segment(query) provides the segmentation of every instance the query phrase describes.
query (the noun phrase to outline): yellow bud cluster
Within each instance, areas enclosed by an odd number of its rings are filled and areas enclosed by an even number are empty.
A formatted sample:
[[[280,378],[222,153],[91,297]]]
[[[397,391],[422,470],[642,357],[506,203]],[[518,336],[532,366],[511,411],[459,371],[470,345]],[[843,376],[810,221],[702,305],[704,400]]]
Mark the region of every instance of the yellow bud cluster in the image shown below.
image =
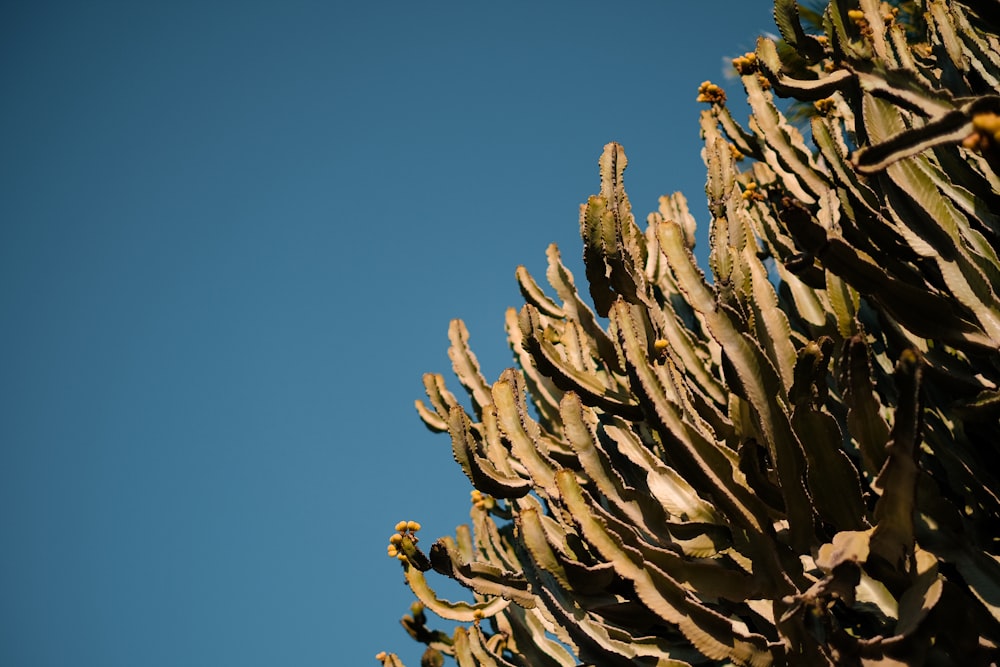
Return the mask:
[[[849,10],[847,14],[849,19],[858,27],[863,36],[871,37],[873,32],[869,23],[862,10],[855,9],[853,10]]]
[[[667,340],[661,338],[655,340],[653,344],[654,350],[659,353],[664,352],[667,348],[669,344]]]
[[[755,52],[748,52],[743,55],[733,59],[732,62],[733,67],[742,75],[753,73],[757,70],[757,58]]]
[[[831,113],[835,109],[836,105],[835,100],[831,98],[824,98],[814,102],[814,107],[818,113],[825,116]]]
[[[883,14],[883,20],[886,25],[890,25],[895,20],[899,13],[899,8],[891,5],[886,2],[882,2],[880,7]]]
[[[963,140],[962,144],[965,148],[979,152],[988,149],[997,147],[1000,143],[1000,116],[993,112],[984,112],[975,115],[972,120],[973,132]]]
[[[993,112],[986,112],[977,114],[973,118],[973,126],[976,131],[988,134],[1000,141],[1000,116]]]
[[[491,496],[483,493],[475,489],[470,492],[470,496],[473,506],[478,509],[487,510],[493,509],[496,505],[495,499]]]
[[[706,102],[714,104],[723,104],[726,100],[726,94],[722,88],[708,81],[704,81],[699,87],[697,101],[700,102]]]
[[[401,560],[405,560],[406,556],[400,550],[404,537],[408,537],[415,544],[418,540],[415,534],[421,529],[421,525],[415,521],[400,521],[395,526],[396,533],[392,534],[389,539],[389,543],[387,547],[387,556]]]
[[[736,161],[742,161],[745,157],[745,155],[737,149],[735,145],[729,143],[729,148],[731,153],[733,157]]]
[[[762,201],[766,199],[765,195],[759,191],[757,182],[751,182],[746,185],[744,190],[741,195],[742,199],[746,201]]]

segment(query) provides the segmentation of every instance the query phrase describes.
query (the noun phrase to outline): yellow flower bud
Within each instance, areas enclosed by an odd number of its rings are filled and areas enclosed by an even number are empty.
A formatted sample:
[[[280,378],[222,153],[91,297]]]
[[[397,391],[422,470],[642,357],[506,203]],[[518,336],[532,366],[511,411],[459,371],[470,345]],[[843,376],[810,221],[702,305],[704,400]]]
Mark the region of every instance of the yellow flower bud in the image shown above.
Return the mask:
[[[402,540],[402,535],[399,533],[395,533],[390,536],[389,540],[391,544],[395,545],[399,544]]]
[[[400,531],[405,531],[407,528],[407,522],[405,521],[399,521],[395,526],[395,530]]]
[[[417,532],[421,529],[421,525],[415,521],[410,521],[406,523],[406,529],[412,532]]]
[[[975,130],[991,135],[1000,130],[1000,116],[992,112],[977,113],[973,118],[973,126]]]

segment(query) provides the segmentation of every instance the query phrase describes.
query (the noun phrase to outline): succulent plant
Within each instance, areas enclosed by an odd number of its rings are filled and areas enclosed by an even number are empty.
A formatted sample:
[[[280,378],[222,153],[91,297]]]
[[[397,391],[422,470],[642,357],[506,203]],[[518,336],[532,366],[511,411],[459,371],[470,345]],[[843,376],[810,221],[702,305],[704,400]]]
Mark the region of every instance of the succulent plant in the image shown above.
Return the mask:
[[[823,35],[804,30],[794,0],[777,0],[774,11],[782,42],[761,38],[755,51],[735,61],[752,112],[744,128],[730,114],[722,90],[707,82],[699,90],[710,224],[707,276],[694,257],[694,220],[681,193],[663,197],[643,228],[637,224],[622,182],[627,159],[621,146],[609,143],[600,158],[601,189],[580,208],[589,305],[554,245],[548,248],[547,292],[523,267],[515,272],[526,305],[506,313],[507,332],[516,363],[491,384],[483,377],[461,320],[450,323],[450,359],[472,407],[467,411],[436,373],[423,377],[428,399],[416,408],[429,429],[450,435],[453,454],[474,487],[470,522],[422,551],[414,534],[420,526],[401,521],[388,546],[418,600],[402,623],[412,637],[427,646],[422,665],[441,665],[447,655],[463,666],[684,665],[992,664],[1000,659],[1000,485],[991,464],[1000,454],[1000,37],[1000,6],[994,0],[916,2],[920,22],[901,23],[890,5],[872,0],[830,2],[821,15]],[[815,104],[809,128],[799,128],[784,115],[774,96]],[[469,590],[468,601],[444,601],[432,591],[429,573],[453,579]],[[428,628],[427,611],[460,624],[450,633]],[[402,665],[395,654],[379,654],[384,665]]]

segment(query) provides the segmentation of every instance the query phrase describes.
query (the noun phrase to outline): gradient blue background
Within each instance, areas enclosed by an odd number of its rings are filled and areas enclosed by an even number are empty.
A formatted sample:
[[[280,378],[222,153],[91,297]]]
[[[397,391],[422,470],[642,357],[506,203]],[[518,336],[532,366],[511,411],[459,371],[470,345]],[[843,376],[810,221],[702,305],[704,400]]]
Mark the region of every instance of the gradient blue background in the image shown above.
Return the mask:
[[[521,304],[512,273],[523,262],[543,281],[546,244],[555,241],[573,268],[579,268],[578,204],[598,188],[597,159],[606,141],[621,141],[631,159],[625,182],[640,220],[667,191],[684,190],[699,220],[703,248],[706,226],[695,88],[706,78],[723,84],[728,59],[752,48],[757,34],[773,29],[768,2],[310,2],[142,2],[5,2],[0,14],[0,665],[13,667],[283,665],[373,665],[377,650],[396,651],[413,667],[422,652],[397,625],[412,598],[384,548],[396,520],[418,519],[431,539],[467,519],[469,485],[450,455],[448,438],[427,433],[413,411],[424,371],[448,372],[447,321],[464,317],[489,380],[511,363],[502,327],[504,308]]]

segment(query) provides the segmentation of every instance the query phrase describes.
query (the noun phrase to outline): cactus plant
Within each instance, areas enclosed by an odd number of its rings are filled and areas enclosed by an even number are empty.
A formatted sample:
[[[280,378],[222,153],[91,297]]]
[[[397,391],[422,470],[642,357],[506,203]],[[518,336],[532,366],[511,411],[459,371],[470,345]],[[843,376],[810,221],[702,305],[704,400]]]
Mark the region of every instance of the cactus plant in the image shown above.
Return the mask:
[[[822,35],[804,30],[794,0],[777,0],[774,11],[782,42],[761,37],[754,52],[735,61],[752,112],[744,128],[731,116],[721,90],[706,81],[699,92],[710,220],[709,277],[694,258],[694,221],[681,194],[666,196],[640,229],[624,189],[625,153],[610,143],[600,156],[600,191],[580,207],[589,306],[555,246],[548,247],[547,293],[523,267],[515,273],[526,303],[505,318],[516,365],[491,384],[483,377],[461,320],[449,327],[454,372],[471,399],[468,411],[435,373],[424,377],[427,399],[416,406],[429,429],[449,434],[455,459],[474,486],[471,522],[422,551],[411,523],[401,522],[389,545],[418,601],[402,624],[427,649],[422,665],[441,665],[449,655],[461,666],[683,665],[988,664],[1000,659],[1000,485],[989,465],[1000,452],[1000,148],[1000,11],[993,0],[922,0],[918,20],[903,25],[887,2],[832,0],[821,13]],[[430,573],[455,579],[469,591],[469,601],[443,601],[430,589]],[[775,95],[816,106],[806,133],[782,114]],[[452,633],[428,628],[427,610],[460,624]],[[401,665],[395,654],[379,654],[384,665]]]

